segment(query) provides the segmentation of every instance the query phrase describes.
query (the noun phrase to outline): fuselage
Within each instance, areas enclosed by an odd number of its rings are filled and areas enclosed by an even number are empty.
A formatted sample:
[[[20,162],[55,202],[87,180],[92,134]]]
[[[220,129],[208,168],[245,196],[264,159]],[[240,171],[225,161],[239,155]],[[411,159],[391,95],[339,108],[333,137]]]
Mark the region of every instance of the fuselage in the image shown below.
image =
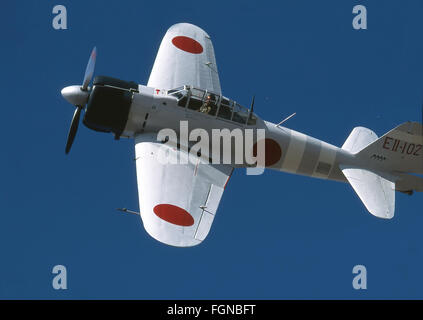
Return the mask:
[[[181,104],[179,98],[165,90],[139,85],[138,92],[134,92],[127,123],[121,136],[132,137],[139,133],[148,132],[158,132],[163,129],[171,129],[180,134],[181,121],[187,121],[190,130],[201,127],[211,135],[213,129],[227,129],[231,131],[235,129],[243,131],[247,129],[265,129],[265,145],[265,168],[319,178],[341,181],[347,181],[339,168],[339,163],[355,165],[357,161],[353,154],[340,148],[302,133],[263,120],[254,114],[254,124],[242,123],[228,119],[222,119],[217,112],[213,115],[208,114],[191,109],[188,102]],[[248,167],[248,163],[238,164],[234,167]],[[220,99],[216,99],[218,105]]]

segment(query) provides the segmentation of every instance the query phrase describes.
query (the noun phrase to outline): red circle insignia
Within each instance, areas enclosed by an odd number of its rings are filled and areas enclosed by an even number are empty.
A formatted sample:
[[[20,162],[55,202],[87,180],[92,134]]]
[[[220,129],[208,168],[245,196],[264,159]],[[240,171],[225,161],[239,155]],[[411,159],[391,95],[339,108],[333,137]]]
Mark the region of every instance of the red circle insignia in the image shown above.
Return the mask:
[[[194,218],[187,211],[180,207],[174,205],[168,204],[158,204],[153,209],[154,213],[160,218],[170,223],[181,226],[192,226],[194,223]]]
[[[271,166],[277,163],[281,158],[282,154],[282,150],[279,144],[279,143],[272,139],[266,138],[265,141],[265,157],[264,162],[266,167]],[[253,147],[253,156],[257,158],[257,142]],[[260,154],[258,158],[258,160],[259,164],[260,162]]]
[[[203,52],[203,48],[201,44],[197,41],[191,38],[184,36],[177,36],[172,39],[172,41],[173,45],[177,47],[178,49],[194,54],[199,54]]]

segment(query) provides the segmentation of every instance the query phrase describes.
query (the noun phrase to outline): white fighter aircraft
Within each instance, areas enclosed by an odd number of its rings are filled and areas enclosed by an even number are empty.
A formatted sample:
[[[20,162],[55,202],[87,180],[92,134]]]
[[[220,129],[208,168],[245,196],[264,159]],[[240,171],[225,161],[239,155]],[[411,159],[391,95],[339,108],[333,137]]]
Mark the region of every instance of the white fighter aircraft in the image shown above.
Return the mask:
[[[209,132],[214,128],[265,129],[264,167],[271,169],[344,182],[349,182],[370,213],[377,217],[389,219],[394,216],[395,190],[410,194],[423,191],[423,179],[414,174],[423,174],[423,135],[422,124],[415,122],[403,123],[379,138],[372,130],[362,127],[355,127],[341,148],[259,118],[252,110],[243,107],[231,99],[222,96],[213,46],[209,35],[198,27],[185,22],[171,26],[161,43],[147,86],[98,75],[90,86],[96,58],[96,48],[91,54],[82,85],[66,86],[61,92],[64,98],[76,107],[69,132],[65,153],[69,152],[77,130],[81,110],[85,111],[83,122],[88,128],[103,132],[112,132],[116,138],[125,137],[135,138],[135,153],[140,213],[146,231],[154,238],[168,245],[184,247],[197,245],[205,239],[211,227],[222,195],[234,168],[246,167],[247,164],[214,164],[199,154],[197,163],[177,164],[166,164],[157,160],[159,149],[165,147],[170,156],[179,157],[188,152],[188,146],[165,144],[157,139],[158,131],[167,127],[179,132],[180,121],[188,121],[190,128],[203,128]],[[207,98],[208,112],[201,109]]]

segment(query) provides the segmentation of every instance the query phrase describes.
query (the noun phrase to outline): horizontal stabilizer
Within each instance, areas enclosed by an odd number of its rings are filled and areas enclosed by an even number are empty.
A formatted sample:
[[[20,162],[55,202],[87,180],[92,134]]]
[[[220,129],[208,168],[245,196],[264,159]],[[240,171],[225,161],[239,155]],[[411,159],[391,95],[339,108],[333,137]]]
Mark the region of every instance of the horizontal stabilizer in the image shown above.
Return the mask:
[[[342,149],[346,150],[354,154],[360,151],[378,139],[377,135],[371,130],[367,128],[363,127],[355,127],[352,131],[342,147]]]
[[[369,212],[373,215],[380,218],[390,219],[394,217],[395,203],[395,186],[394,179],[390,177],[383,177],[371,171],[358,168],[350,167],[341,165],[340,167],[343,173],[363,203]]]

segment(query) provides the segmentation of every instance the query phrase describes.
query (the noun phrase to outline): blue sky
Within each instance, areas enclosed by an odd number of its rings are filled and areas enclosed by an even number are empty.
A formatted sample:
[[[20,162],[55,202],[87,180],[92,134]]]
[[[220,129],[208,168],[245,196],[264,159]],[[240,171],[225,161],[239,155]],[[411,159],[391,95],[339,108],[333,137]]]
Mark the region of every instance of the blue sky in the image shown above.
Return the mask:
[[[297,116],[285,123],[288,127],[340,146],[355,126],[366,126],[381,135],[404,121],[422,119],[423,81],[423,3],[419,1],[224,1],[220,2],[172,1],[159,3],[151,1],[8,1],[0,12],[2,119],[2,144],[0,196],[0,298],[214,299],[354,298],[423,298],[423,254],[421,246],[423,221],[423,194],[409,196],[397,193],[396,217],[388,222],[369,215],[349,185],[270,171],[260,176],[246,176],[244,170],[236,171],[227,188],[211,231],[205,242],[198,247],[183,249],[165,246],[146,235],[139,217],[115,212],[116,206],[138,209],[133,140],[115,142],[112,135],[100,134],[81,125],[70,155],[64,154],[67,132],[74,109],[59,94],[64,86],[81,83],[89,54],[95,44],[98,50],[96,73],[146,84],[160,41],[169,26],[180,21],[200,25],[213,39],[223,93],[247,106],[256,94],[255,111],[264,119],[277,122],[294,112]],[[64,264],[68,271],[68,291],[56,291],[51,287],[53,265]],[[352,268],[358,264],[366,265],[368,273],[368,290],[359,292],[352,288]],[[68,12],[68,30],[57,31],[52,28],[52,7],[57,4],[66,5]],[[352,7],[357,4],[367,5],[369,30],[352,29]]]

